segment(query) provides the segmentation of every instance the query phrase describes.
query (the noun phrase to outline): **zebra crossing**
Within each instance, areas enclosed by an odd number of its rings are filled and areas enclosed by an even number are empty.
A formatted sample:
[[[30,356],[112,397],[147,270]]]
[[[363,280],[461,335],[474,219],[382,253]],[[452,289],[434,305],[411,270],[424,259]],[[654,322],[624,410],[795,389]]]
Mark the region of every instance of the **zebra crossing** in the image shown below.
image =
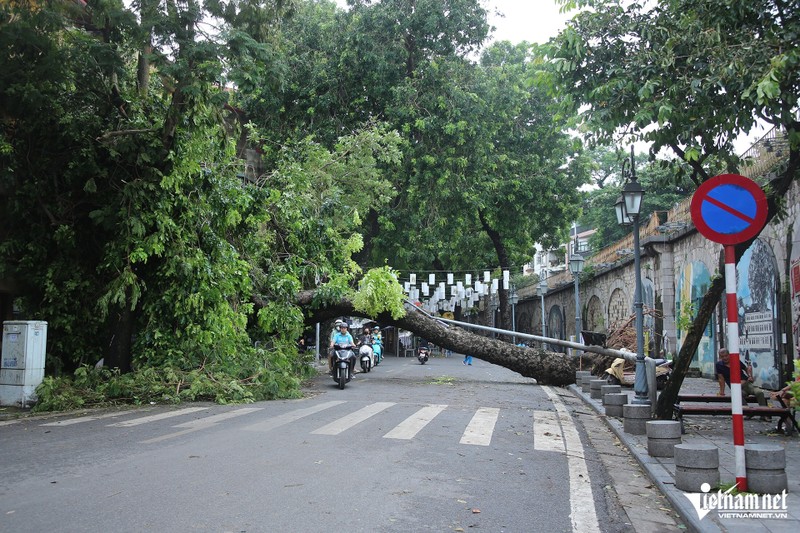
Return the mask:
[[[187,407],[115,421],[114,419],[129,417],[132,411],[124,411],[69,418],[38,424],[49,428],[66,427],[88,422],[109,421],[103,425],[109,428],[133,428],[158,422],[178,420],[189,415],[196,415],[192,420],[171,425],[174,431],[139,442],[143,444],[157,443],[222,424],[236,418],[251,416],[264,411],[265,407],[248,406],[237,408],[217,414],[201,416],[212,407]],[[408,405],[395,402],[374,402],[362,405],[342,400],[335,400],[302,407],[253,422],[247,423],[239,429],[244,431],[269,432],[286,425],[296,423],[335,408],[347,410],[346,414],[337,413],[335,417],[308,431],[312,435],[336,436],[346,432],[367,421],[398,406],[407,409]],[[534,450],[565,453],[567,449],[564,437],[564,415],[555,411],[534,410],[528,428],[532,430]],[[415,410],[383,435],[383,439],[408,440],[418,438],[428,425],[448,410],[464,410],[444,404],[430,404],[422,406],[414,406]],[[459,443],[468,446],[490,446],[497,430],[501,409],[493,407],[478,407],[460,434]]]

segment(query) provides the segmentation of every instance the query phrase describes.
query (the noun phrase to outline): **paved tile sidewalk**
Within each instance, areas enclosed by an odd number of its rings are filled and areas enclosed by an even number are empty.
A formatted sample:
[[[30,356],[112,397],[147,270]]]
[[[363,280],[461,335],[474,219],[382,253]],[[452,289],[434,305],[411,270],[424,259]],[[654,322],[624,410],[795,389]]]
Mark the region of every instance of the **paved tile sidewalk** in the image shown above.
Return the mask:
[[[570,390],[603,416],[610,428],[629,449],[651,478],[660,488],[689,528],[702,533],[730,532],[735,533],[794,533],[800,531],[800,437],[795,432],[791,437],[775,432],[777,421],[767,422],[756,419],[745,420],[745,444],[759,443],[784,446],[786,455],[788,484],[788,519],[720,518],[716,511],[711,512],[701,520],[684,492],[676,488],[674,483],[675,467],[673,458],[654,458],[649,456],[647,450],[647,437],[643,435],[633,435],[623,432],[623,420],[605,416],[605,410],[600,401],[590,398],[589,393],[583,393],[579,386],[571,385]],[[719,447],[720,479],[722,484],[732,484],[735,480],[735,464],[731,418],[727,416],[708,417],[696,416],[685,420],[686,433],[682,437],[682,443],[709,444]],[[686,378],[681,389],[683,393],[717,394],[718,389],[716,382],[705,378]],[[622,391],[633,393],[629,388]]]

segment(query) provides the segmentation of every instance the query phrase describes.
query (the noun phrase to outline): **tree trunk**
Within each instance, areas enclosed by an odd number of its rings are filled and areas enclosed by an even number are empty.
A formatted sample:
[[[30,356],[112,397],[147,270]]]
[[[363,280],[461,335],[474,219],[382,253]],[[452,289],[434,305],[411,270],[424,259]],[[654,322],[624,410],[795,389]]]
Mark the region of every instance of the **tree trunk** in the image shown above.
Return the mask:
[[[132,349],[132,337],[134,329],[134,312],[130,309],[130,304],[126,302],[118,311],[118,313],[110,317],[111,340],[104,366],[111,368],[118,368],[121,373],[126,373],[131,371]]]

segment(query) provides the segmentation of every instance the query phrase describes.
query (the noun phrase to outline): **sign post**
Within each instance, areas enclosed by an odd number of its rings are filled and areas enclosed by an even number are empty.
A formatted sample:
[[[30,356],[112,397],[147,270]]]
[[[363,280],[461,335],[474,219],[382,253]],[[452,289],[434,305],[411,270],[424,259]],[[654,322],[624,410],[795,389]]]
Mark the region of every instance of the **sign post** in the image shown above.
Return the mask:
[[[730,354],[730,379],[736,484],[739,491],[747,491],[745,461],[741,371],[736,290],[735,245],[755,237],[764,226],[768,211],[766,197],[758,184],[743,176],[735,174],[723,174],[704,182],[693,195],[691,205],[692,220],[700,233],[707,239],[724,245],[726,298],[726,329],[728,350]]]

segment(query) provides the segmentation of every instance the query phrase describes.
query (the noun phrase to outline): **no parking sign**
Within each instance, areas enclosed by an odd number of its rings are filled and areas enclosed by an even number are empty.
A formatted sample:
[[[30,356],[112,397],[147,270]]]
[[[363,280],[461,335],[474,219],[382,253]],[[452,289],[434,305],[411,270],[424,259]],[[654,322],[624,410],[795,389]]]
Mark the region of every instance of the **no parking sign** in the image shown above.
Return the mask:
[[[693,222],[700,233],[710,240],[725,245],[738,244],[758,235],[765,223],[768,211],[766,197],[758,184],[746,177],[735,174],[722,174],[703,183],[694,194],[691,204],[691,214]]]

